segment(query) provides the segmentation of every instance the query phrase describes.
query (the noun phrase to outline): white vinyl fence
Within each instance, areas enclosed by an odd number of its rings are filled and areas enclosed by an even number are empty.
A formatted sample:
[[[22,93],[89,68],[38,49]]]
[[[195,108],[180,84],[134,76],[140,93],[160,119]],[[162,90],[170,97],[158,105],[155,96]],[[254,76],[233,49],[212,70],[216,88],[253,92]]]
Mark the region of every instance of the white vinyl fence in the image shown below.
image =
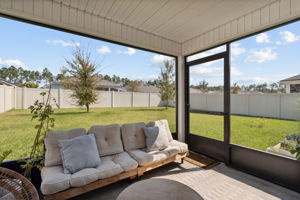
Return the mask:
[[[265,117],[286,119],[295,120],[300,120],[300,105],[299,107],[300,99],[300,94],[231,94],[231,113],[240,115],[253,116]],[[190,101],[191,109],[196,109],[210,111],[216,111],[220,112],[224,111],[223,95],[219,94],[190,94]]]
[[[140,107],[159,106],[163,106],[159,93],[147,93],[125,92],[115,92],[97,91],[98,95],[98,99],[97,103],[91,105],[91,107]],[[48,89],[29,88],[25,88],[4,86],[0,86],[0,113],[13,109],[27,109],[29,106],[34,104],[37,99],[42,100],[40,93],[48,91]],[[65,89],[52,89],[51,92],[52,96],[56,101],[60,108],[74,108],[78,107],[75,102],[73,98],[71,98],[72,91]],[[56,104],[52,99],[51,104]]]
[[[295,120],[300,120],[300,109],[299,105],[300,99],[300,94],[233,94],[231,97],[231,113],[234,114],[253,116],[288,119]],[[139,107],[162,106],[165,104],[161,101],[160,94],[156,93],[115,92],[112,92],[98,91],[99,95],[98,102],[90,106],[93,107]],[[0,113],[13,109],[26,109],[38,99],[42,100],[39,94],[49,90],[45,89],[23,88],[16,87],[0,86]],[[223,112],[223,95],[219,94],[190,94],[191,108],[210,111],[216,111]],[[72,90],[60,89],[52,89],[52,95],[56,100],[60,108],[74,108],[78,107],[70,96],[72,94]]]

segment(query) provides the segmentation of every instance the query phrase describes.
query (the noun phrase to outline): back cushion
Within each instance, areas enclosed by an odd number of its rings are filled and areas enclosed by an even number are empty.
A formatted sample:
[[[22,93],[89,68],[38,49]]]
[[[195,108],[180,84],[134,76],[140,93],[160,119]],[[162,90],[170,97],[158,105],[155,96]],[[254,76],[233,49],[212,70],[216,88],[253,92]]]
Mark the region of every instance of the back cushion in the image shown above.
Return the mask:
[[[44,142],[45,142],[46,153],[45,154],[45,165],[46,167],[58,165],[62,164],[62,160],[59,146],[58,145],[58,140],[65,139],[70,139],[75,137],[84,135],[86,134],[86,130],[83,128],[75,128],[77,129],[64,130],[50,131],[46,134]]]
[[[154,121],[150,122],[145,126],[149,127],[153,127],[156,126],[165,125],[167,133],[167,135],[170,143],[173,139],[172,134],[169,128],[169,125],[167,120],[163,119],[163,120]]]
[[[92,126],[89,131],[89,133],[95,134],[96,142],[100,156],[112,155],[115,154],[123,152],[123,146],[121,138],[121,132],[120,125],[114,124],[113,125],[101,126]]]
[[[126,124],[122,125],[121,130],[124,147],[126,151],[131,151],[129,150],[144,148],[146,147],[145,142],[145,135],[143,129],[143,128],[145,125],[145,123],[141,122],[143,123],[136,123]]]

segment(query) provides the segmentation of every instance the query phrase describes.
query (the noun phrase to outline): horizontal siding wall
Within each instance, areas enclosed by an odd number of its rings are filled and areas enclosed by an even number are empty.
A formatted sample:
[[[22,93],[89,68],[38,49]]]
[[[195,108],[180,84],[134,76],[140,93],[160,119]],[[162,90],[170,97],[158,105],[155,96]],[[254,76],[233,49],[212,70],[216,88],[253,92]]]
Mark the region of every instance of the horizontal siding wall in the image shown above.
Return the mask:
[[[264,7],[254,11],[248,13],[236,19],[226,23],[219,26],[214,29],[202,34],[187,41],[182,44],[182,54],[187,55],[198,52],[205,49],[242,37],[259,31],[300,17],[300,0],[278,0]]]
[[[58,2],[49,0],[0,0],[0,13],[14,16],[41,23],[50,25],[98,37],[134,46],[173,55],[177,55],[181,53],[181,44],[156,35],[139,30],[97,15],[95,15],[90,12],[86,12]]]

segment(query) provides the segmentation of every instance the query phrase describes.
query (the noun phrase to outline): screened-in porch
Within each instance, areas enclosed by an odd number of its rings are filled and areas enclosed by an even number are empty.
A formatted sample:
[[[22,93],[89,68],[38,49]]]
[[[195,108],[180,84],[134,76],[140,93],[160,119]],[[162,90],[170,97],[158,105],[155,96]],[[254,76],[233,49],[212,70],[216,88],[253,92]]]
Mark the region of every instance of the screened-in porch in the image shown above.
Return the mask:
[[[100,158],[108,162],[107,167],[116,169],[110,176],[97,173],[98,178],[94,179],[92,170],[89,179],[79,179],[72,185],[72,177],[66,181],[71,185],[62,190],[50,189],[44,194],[40,189],[41,182],[40,171],[35,168],[32,172],[32,182],[36,187],[41,197],[52,199],[131,199],[138,199],[147,194],[143,199],[151,199],[150,191],[158,189],[162,191],[152,195],[157,199],[164,191],[177,190],[173,196],[164,195],[161,199],[177,198],[184,199],[179,193],[191,195],[190,199],[300,199],[300,164],[299,160],[300,130],[300,93],[295,89],[291,92],[287,92],[290,86],[289,77],[298,77],[300,72],[297,60],[300,47],[300,1],[296,0],[224,0],[187,0],[183,1],[169,0],[154,1],[148,0],[80,0],[76,1],[58,0],[1,0],[0,5],[0,14],[2,18],[53,30],[108,43],[125,46],[127,51],[115,52],[113,60],[122,60],[121,55],[133,55],[136,51],[149,52],[154,58],[174,63],[172,91],[174,95],[170,101],[163,98],[160,85],[151,79],[143,82],[124,84],[119,77],[105,79],[104,73],[99,79],[104,79],[108,89],[101,89],[101,99],[91,107],[94,113],[80,114],[70,97],[72,89],[60,86],[52,90],[59,108],[56,120],[59,126],[52,132],[51,139],[70,139],[72,134],[79,136],[95,132]],[[0,89],[1,98],[0,116],[3,120],[3,130],[3,135],[13,124],[4,121],[14,121],[14,125],[24,120],[23,116],[28,116],[27,109],[36,100],[39,93],[48,90],[46,86],[42,88],[34,88],[6,85],[8,78],[4,77]],[[147,127],[157,127],[159,131],[161,126],[165,126],[168,139],[166,147],[155,149],[154,154],[146,150],[150,136],[142,139],[139,134],[147,135]],[[21,173],[20,164],[12,157],[3,162],[2,166]],[[116,69],[136,76],[136,71],[129,67]],[[2,56],[0,50],[0,67],[5,67],[4,49]],[[124,159],[129,166],[136,166],[127,170],[123,163]],[[55,162],[44,166],[49,168],[61,163]],[[111,50],[103,47],[100,52],[110,53]],[[58,132],[70,134],[62,137],[56,136]],[[4,146],[10,136],[0,140]],[[21,150],[23,141],[14,145]],[[88,130],[77,130],[71,133],[73,129],[83,127]],[[29,48],[32,53],[43,50]],[[174,185],[165,183],[165,181],[175,181]],[[140,183],[140,188],[131,188]],[[150,180],[149,185],[141,183]],[[67,113],[62,109],[70,109]],[[132,193],[137,190],[136,197]],[[143,152],[136,152],[137,148]],[[77,46],[74,40],[73,46]]]

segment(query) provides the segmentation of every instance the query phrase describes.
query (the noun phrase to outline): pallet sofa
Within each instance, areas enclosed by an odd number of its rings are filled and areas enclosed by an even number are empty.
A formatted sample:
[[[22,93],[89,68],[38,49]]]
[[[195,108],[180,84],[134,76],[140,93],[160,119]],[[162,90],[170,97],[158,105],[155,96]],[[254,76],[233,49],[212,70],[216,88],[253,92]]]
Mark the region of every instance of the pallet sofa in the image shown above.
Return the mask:
[[[93,190],[127,178],[133,179],[138,178],[148,171],[174,161],[178,159],[182,159],[188,155],[188,148],[186,144],[173,139],[166,119],[153,122],[146,123],[139,123],[125,124],[121,126],[116,124],[104,126],[92,126],[87,133],[83,128],[60,131],[51,131],[46,135],[45,140],[46,153],[45,158],[45,165],[41,172],[42,182],[40,188],[45,200],[56,199],[67,199]],[[92,132],[95,136],[97,147],[100,155],[101,163],[97,168],[87,168],[79,171],[73,174],[66,174],[63,172],[62,161],[58,144],[58,140],[65,139],[69,139]],[[170,145],[166,149],[149,152],[145,151],[146,145],[146,141],[143,126],[157,126],[165,123],[168,139]]]

